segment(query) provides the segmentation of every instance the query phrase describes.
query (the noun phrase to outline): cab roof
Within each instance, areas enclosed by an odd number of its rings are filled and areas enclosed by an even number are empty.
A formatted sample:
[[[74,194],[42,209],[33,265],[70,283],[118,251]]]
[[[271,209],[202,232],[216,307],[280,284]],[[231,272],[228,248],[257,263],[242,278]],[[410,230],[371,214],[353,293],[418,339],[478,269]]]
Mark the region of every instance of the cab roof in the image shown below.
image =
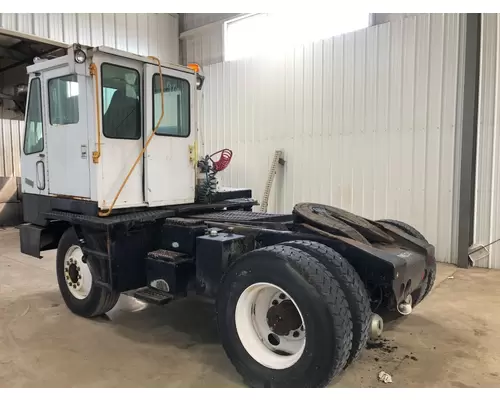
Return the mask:
[[[88,56],[98,53],[104,53],[119,57],[122,57],[128,59],[136,60],[146,64],[157,65],[155,61],[148,57],[117,49],[106,46],[99,46],[95,47],[87,46],[76,43],[72,45],[67,45],[68,55],[64,56],[51,60],[40,60],[33,65],[28,66],[28,73],[36,72],[51,68],[56,64],[60,63],[62,57],[68,57],[67,63],[69,62],[74,50],[79,48],[85,51]],[[195,71],[187,67],[181,65],[165,62],[160,59],[162,67],[173,69],[186,73],[195,75]]]
[[[93,52],[100,52],[122,57],[135,60],[154,65],[158,65],[155,61],[148,57],[139,55],[132,53],[105,46],[99,46],[92,49]],[[184,72],[194,74],[196,73],[193,70],[187,67],[180,65],[171,63],[167,63],[160,59],[162,67],[174,69]]]

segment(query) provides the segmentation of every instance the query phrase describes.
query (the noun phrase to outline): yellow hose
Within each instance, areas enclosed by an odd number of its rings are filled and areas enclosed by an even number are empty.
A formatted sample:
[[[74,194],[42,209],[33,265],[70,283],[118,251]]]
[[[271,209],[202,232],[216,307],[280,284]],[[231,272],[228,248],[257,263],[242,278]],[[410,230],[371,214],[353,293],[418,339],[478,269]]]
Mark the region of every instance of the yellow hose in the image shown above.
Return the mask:
[[[161,101],[161,114],[159,119],[156,125],[151,133],[148,138],[143,148],[139,154],[120,187],[107,211],[99,211],[98,215],[101,217],[106,217],[110,215],[117,200],[122,191],[131,175],[133,171],[141,159],[160,125],[161,122],[164,116],[164,104],[163,77],[161,69],[161,64],[159,59],[153,56],[149,56],[152,60],[156,61],[158,65],[160,81]]]
[[[98,73],[96,65],[94,63],[90,63],[90,75],[95,77],[95,100],[96,106],[97,128],[97,150],[92,153],[92,158],[94,163],[98,163],[101,155],[101,125],[100,118],[101,114],[99,100],[99,90]]]

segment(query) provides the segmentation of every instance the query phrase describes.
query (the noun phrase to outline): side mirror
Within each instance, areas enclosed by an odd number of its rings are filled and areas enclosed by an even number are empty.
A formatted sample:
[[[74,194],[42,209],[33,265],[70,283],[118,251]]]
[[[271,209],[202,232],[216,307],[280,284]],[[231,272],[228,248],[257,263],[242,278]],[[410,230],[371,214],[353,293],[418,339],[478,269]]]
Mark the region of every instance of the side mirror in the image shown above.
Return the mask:
[[[197,90],[201,90],[205,79],[205,77],[202,73],[202,71],[200,65],[196,63],[188,63],[187,67],[193,70],[196,74],[196,88]]]
[[[201,90],[202,89],[205,78],[205,76],[197,74],[196,81],[196,88],[197,90]]]

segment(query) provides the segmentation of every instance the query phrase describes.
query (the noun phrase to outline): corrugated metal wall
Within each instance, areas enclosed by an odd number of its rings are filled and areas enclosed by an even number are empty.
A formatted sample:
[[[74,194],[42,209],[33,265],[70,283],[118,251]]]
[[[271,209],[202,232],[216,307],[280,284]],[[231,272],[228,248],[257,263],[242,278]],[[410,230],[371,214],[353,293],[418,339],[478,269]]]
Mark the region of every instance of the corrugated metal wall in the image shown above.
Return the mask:
[[[0,27],[31,34],[71,44],[75,42],[91,46],[104,45],[128,51],[142,55],[154,55],[160,57],[161,61],[179,63],[178,15],[166,14],[87,14],[80,13],[56,14],[0,14]],[[20,159],[21,137],[24,131],[24,123],[18,119],[12,119],[0,106],[0,177],[20,176]],[[25,74],[25,68],[20,68],[16,73]]]
[[[500,238],[500,124],[500,14],[482,14],[482,48],[480,73],[479,113],[476,176],[475,209],[474,243],[486,245]],[[500,241],[489,247],[490,256],[477,262],[477,266],[492,268],[500,268]]]
[[[224,61],[224,21],[219,21],[205,27],[198,28],[194,30],[181,34],[181,53],[180,51],[182,64],[193,63],[197,63],[204,66]]]
[[[261,197],[271,160],[276,149],[284,149],[286,164],[278,173],[270,200],[269,211],[290,212],[294,204],[301,201],[312,201],[336,205],[371,218],[391,217],[409,222],[426,235],[436,245],[438,260],[448,262],[456,261],[456,231],[453,221],[456,211],[454,200],[458,188],[455,181],[457,117],[456,113],[458,74],[461,58],[463,17],[456,14],[432,14],[408,18],[307,45],[275,59],[250,59],[205,66],[206,78],[202,113],[205,148],[206,153],[225,147],[233,148],[234,154],[231,166],[221,174],[221,184],[252,188],[257,199]]]
[[[203,65],[208,65],[224,61],[224,22],[231,19],[244,15],[244,13],[234,14],[181,14],[181,61],[185,64],[189,62],[194,62]],[[371,24],[376,25],[399,20],[400,19],[417,15],[417,14],[376,13],[375,13],[371,15]]]
[[[182,32],[198,28],[206,25],[236,17],[241,14],[235,13],[185,13],[180,15],[180,31]]]
[[[24,121],[14,120],[2,117],[3,112],[0,106],[0,177],[9,177],[13,176],[17,177],[21,177],[20,167],[21,141],[24,131]],[[2,199],[0,196],[0,203]]]
[[[0,17],[0,27],[27,33],[71,44],[76,42],[93,46],[104,45],[142,55],[154,55],[165,61],[179,63],[178,25],[178,16],[174,14],[114,14],[110,13],[98,14],[72,13],[58,14],[54,13],[46,14],[10,14],[2,13]]]

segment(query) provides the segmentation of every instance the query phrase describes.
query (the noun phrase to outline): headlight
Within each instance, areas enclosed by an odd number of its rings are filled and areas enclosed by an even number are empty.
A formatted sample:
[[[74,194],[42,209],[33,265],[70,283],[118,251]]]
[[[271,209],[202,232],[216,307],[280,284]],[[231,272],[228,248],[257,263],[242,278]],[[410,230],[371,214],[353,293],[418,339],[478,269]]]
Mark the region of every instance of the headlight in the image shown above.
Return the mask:
[[[84,63],[86,59],[86,55],[84,51],[80,49],[76,49],[74,53],[74,58],[75,62],[80,64]]]

